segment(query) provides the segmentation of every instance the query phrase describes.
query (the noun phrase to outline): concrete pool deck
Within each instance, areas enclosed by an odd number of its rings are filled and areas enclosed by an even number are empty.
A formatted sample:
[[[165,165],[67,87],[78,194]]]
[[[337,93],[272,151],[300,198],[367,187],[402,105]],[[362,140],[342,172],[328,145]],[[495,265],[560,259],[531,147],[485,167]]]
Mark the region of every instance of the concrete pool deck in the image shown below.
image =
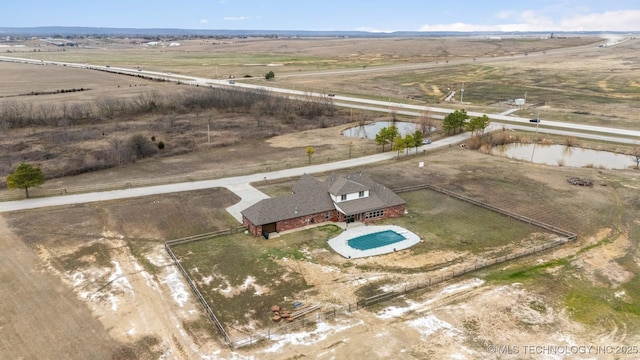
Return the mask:
[[[329,246],[340,255],[346,258],[352,259],[368,257],[386,254],[406,249],[413,246],[421,241],[418,235],[402,227],[394,225],[381,225],[379,226],[369,225],[365,226],[348,227],[341,234],[333,238],[328,241]],[[364,235],[380,232],[386,230],[391,230],[405,237],[406,239],[395,243],[366,250],[361,250],[350,247],[346,241]]]

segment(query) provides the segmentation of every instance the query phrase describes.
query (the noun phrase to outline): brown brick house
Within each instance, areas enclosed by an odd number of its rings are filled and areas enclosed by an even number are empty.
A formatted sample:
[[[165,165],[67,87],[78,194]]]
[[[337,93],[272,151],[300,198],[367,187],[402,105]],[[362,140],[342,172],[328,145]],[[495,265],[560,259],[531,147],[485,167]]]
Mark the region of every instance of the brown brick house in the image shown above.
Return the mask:
[[[405,209],[405,201],[392,191],[384,186],[374,182],[365,175],[360,173],[341,176],[333,175],[323,182],[318,180],[307,174],[303,175],[294,186],[292,195],[275,198],[264,199],[242,211],[243,225],[256,236],[263,235],[267,238],[269,233],[278,232],[293,229],[315,223],[330,222],[369,222],[381,219],[403,216]]]

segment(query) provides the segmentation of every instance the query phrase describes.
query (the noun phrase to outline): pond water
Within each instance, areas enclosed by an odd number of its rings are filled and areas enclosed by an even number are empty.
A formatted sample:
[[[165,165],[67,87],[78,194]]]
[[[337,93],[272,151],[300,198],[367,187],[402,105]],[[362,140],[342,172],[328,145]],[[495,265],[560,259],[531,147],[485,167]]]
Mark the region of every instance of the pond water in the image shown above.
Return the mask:
[[[343,131],[342,135],[353,138],[364,138],[375,139],[376,134],[378,134],[382,128],[394,125],[394,123],[386,121],[381,121],[379,122],[374,122],[366,124],[362,126],[357,126],[349,128]],[[395,124],[401,136],[415,133],[415,131],[420,129],[420,125],[415,123],[396,121]],[[435,127],[432,127],[431,131],[435,131]]]
[[[590,167],[608,169],[626,169],[631,167],[635,167],[635,158],[630,155],[626,155],[605,151],[600,151],[567,146],[563,145],[548,145],[514,143],[495,147],[490,151],[494,155],[498,155],[514,159],[523,160],[539,164],[553,165],[575,167]]]

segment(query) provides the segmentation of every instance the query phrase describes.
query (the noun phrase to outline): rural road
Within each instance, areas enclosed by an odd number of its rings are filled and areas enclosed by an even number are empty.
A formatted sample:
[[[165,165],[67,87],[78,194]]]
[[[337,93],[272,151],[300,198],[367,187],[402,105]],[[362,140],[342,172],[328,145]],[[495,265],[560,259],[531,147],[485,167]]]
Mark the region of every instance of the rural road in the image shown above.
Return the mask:
[[[240,211],[268,196],[250,186],[251,182],[261,181],[265,178],[274,179],[299,176],[305,173],[317,173],[343,169],[390,159],[396,156],[395,152],[387,152],[374,155],[325,164],[288,169],[279,171],[219,179],[135,188],[91,193],[28,199],[18,201],[0,202],[0,213],[19,210],[94,202],[168,193],[220,187],[228,188],[243,199],[227,210],[237,219],[241,221]],[[640,131],[561,122],[542,119],[537,130],[527,119],[503,114],[488,114],[473,112],[467,112],[472,117],[486,115],[490,118],[494,129],[506,128],[541,132],[630,144],[640,144]],[[228,80],[211,79],[173,74],[82,64],[35,60],[0,56],[0,61],[31,63],[43,63],[86,68],[128,74],[144,74],[148,76],[199,86],[218,86],[254,89],[263,89],[289,97],[316,96],[325,98],[326,94],[314,93],[243,83],[229,84]],[[451,113],[451,109],[398,103],[337,95],[331,98],[335,105],[377,111],[388,111],[392,109],[400,115],[419,116],[425,112],[445,114]],[[471,135],[463,133],[419,148],[419,151],[435,149],[464,141]],[[570,49],[560,49],[555,51],[579,52],[591,47],[582,46]],[[425,64],[416,64],[410,66],[425,66]],[[443,117],[444,115],[431,115],[435,117]]]
[[[327,94],[281,88],[259,84],[244,83],[235,78],[233,86],[229,83],[229,79],[213,79],[153,71],[65,62],[51,61],[45,61],[5,56],[0,56],[0,61],[40,64],[60,65],[79,68],[84,68],[130,75],[143,75],[167,81],[172,81],[195,86],[237,88],[252,90],[260,89],[291,98],[304,98],[310,96],[324,98]],[[555,121],[542,118],[538,132],[562,134],[579,138],[581,137],[594,139],[594,134],[605,137],[607,141],[636,144],[640,142],[640,131],[607,127]],[[336,106],[347,107],[385,112],[391,109],[400,115],[419,116],[425,113],[430,113],[434,117],[441,117],[453,111],[449,108],[416,105],[346,96],[336,95],[330,98]],[[329,75],[338,76],[346,72],[377,71],[389,71],[408,70],[422,68],[452,66],[471,61],[475,63],[487,61],[513,61],[514,57],[504,56],[505,57],[478,58],[474,60],[458,60],[443,64],[432,63],[406,64],[359,69],[335,70],[322,72],[323,75]],[[536,127],[531,125],[528,119],[515,116],[496,114],[490,114],[470,111],[466,113],[471,117],[486,115],[491,119],[492,123],[506,126],[510,124],[520,125],[519,130],[536,131]],[[593,51],[595,45],[585,45],[569,48],[565,48],[532,53],[525,56],[531,57],[548,55],[552,53],[560,53],[573,54],[585,51]],[[627,38],[609,39],[606,51],[615,51],[614,47],[630,40]],[[307,76],[318,75],[314,72],[307,73],[282,75],[285,76]]]
[[[0,213],[7,212],[47,207],[78,204],[121,199],[153,195],[197,190],[221,187],[226,188],[240,196],[242,200],[226,210],[241,223],[240,211],[269,196],[248,185],[253,182],[263,181],[265,177],[269,180],[300,176],[304,174],[320,173],[349,168],[391,159],[397,156],[396,152],[391,151],[373,155],[334,162],[256,174],[209,180],[185,182],[180,183],[107,191],[38,198],[33,198],[15,201],[0,202]],[[470,133],[463,133],[419,147],[417,152],[429,151],[459,143],[464,141],[470,137]]]

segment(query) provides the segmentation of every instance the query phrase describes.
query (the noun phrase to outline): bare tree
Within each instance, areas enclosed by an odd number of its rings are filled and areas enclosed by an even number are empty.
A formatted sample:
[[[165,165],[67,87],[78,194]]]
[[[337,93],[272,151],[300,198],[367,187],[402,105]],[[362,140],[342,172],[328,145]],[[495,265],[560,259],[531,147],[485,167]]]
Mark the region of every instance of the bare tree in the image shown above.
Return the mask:
[[[159,106],[162,104],[162,98],[159,92],[154,90],[155,91],[147,92],[141,94],[133,100],[133,106],[138,110],[142,112],[150,112],[157,111]]]
[[[636,164],[636,169],[640,169],[640,145],[636,145],[633,147],[632,154],[632,155]]]
[[[120,165],[125,163],[129,160],[130,150],[126,148],[123,140],[119,138],[113,138],[109,140],[111,147],[111,159],[115,164]]]
[[[432,118],[431,113],[427,111],[423,111],[420,115],[418,122],[420,126],[420,129],[423,134],[430,134],[433,127]]]
[[[126,104],[124,104],[124,100],[112,97],[104,97],[102,98],[98,98],[94,101],[96,106],[98,110],[99,115],[113,120],[114,116],[126,108]]]
[[[53,104],[49,104],[43,103],[44,104],[39,104],[37,108],[35,113],[38,124],[43,125],[51,125],[50,120],[60,118],[57,114],[57,106]]]
[[[88,119],[92,116],[92,105],[89,103],[73,103],[70,108],[69,113],[70,124],[78,124]]]
[[[263,117],[265,104],[264,102],[255,102],[251,107],[251,113],[253,116],[256,122],[256,126],[258,127],[262,127],[265,125],[264,116]]]
[[[127,146],[135,160],[140,159],[154,155],[156,152],[156,147],[151,140],[145,136],[141,134],[133,134],[127,141]]]
[[[349,141],[348,141],[347,145],[349,153],[349,158],[353,157],[352,156],[352,153],[355,148],[355,143],[351,140]]]
[[[0,111],[3,124],[2,124],[4,128],[19,128],[23,127],[27,125],[29,119],[33,118],[33,109],[31,103],[22,103],[15,101],[2,102],[2,106]]]

